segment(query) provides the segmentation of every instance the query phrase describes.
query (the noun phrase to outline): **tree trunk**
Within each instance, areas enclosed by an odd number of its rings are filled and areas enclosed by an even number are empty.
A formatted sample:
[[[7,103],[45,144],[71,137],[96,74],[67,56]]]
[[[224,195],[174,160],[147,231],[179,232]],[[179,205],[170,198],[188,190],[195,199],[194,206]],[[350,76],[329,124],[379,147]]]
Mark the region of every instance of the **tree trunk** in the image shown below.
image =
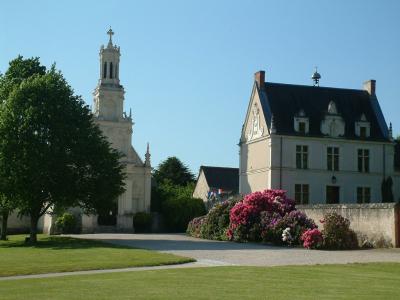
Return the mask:
[[[30,234],[29,243],[34,244],[37,242],[37,225],[39,217],[31,214],[30,229]]]
[[[8,220],[9,212],[10,211],[6,210],[2,212],[2,220],[1,233],[0,240],[7,240],[7,224]]]

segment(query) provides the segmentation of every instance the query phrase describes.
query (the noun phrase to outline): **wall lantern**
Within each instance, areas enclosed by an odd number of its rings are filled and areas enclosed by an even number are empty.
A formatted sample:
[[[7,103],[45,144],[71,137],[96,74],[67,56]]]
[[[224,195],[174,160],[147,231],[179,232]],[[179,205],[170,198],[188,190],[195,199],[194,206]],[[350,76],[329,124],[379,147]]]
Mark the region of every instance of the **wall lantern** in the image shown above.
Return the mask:
[[[334,176],[332,176],[331,180],[332,184],[336,184],[337,180],[338,179]]]

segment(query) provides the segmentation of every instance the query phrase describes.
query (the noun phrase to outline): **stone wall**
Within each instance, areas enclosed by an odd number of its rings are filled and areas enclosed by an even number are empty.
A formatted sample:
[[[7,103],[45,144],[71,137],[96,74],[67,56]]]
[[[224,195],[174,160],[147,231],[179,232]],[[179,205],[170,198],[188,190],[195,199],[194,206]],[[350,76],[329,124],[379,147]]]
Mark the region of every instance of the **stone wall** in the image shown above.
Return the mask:
[[[400,205],[395,203],[373,203],[369,204],[334,204],[330,205],[326,204],[302,205],[298,205],[297,208],[307,214],[307,216],[314,220],[321,229],[323,227],[320,221],[325,213],[334,211],[346,218],[350,220],[352,229],[360,235],[367,237],[367,239],[377,246],[383,246],[400,247]]]

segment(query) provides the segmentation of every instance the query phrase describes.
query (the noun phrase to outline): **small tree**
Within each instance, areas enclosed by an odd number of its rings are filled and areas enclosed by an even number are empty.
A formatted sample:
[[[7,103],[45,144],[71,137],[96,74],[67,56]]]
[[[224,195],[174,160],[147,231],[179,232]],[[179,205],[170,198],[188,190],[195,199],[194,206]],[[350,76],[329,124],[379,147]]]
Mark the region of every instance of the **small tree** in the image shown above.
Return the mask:
[[[178,191],[179,187],[183,187],[186,191],[187,197],[191,197],[194,187],[195,178],[186,165],[180,160],[176,157],[168,157],[165,161],[161,162],[158,167],[154,170],[153,175],[154,183],[152,187],[152,191],[151,208],[152,211],[161,212],[162,208],[164,202]]]
[[[184,164],[176,157],[168,157],[166,160],[159,164],[158,168],[154,171],[153,175],[157,183],[162,183],[166,180],[170,181],[174,185],[185,186],[190,183],[193,183],[195,180],[194,174],[190,172],[189,168]]]
[[[37,59],[24,60],[20,57],[11,62],[0,89],[2,103],[0,107],[0,172],[6,179],[7,191],[18,198],[17,208],[21,213],[29,215],[31,219],[30,234],[30,241],[35,244],[37,237],[37,221],[51,207],[60,207],[79,206],[87,213],[107,211],[117,196],[123,192],[123,166],[120,162],[120,154],[112,148],[93,121],[91,113],[88,107],[79,96],[75,96],[60,72],[56,71],[55,67],[44,73]]]

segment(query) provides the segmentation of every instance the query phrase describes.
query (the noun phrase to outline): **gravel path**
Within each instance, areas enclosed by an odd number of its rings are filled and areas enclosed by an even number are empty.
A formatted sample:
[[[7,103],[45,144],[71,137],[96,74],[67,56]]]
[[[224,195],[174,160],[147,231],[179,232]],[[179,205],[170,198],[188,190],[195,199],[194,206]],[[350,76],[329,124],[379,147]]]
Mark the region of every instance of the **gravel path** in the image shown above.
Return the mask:
[[[0,277],[0,281],[34,278],[43,278],[64,276],[71,275],[81,275],[124,272],[150,270],[156,270],[177,268],[221,266],[267,266],[290,265],[333,264],[359,263],[376,262],[400,262],[400,248],[394,249],[378,249],[347,251],[331,251],[309,250],[298,248],[291,248],[270,246],[251,243],[242,244],[238,243],[205,240],[189,237],[183,234],[87,234],[85,235],[70,235],[73,237],[80,238],[101,240],[115,244],[148,249],[189,257],[196,259],[195,263],[149,267],[139,267],[115,269],[68,272]]]
[[[392,249],[378,249],[343,251],[334,251],[308,250],[300,248],[291,248],[270,246],[251,243],[246,243],[242,244],[238,243],[205,240],[189,237],[183,234],[90,234],[86,235],[79,235],[73,236],[78,238],[95,239],[102,240],[116,244],[148,249],[194,258],[200,263],[204,265],[216,266],[227,265],[250,266],[304,265],[319,264],[336,264],[355,263],[378,262],[400,262],[400,248]]]

